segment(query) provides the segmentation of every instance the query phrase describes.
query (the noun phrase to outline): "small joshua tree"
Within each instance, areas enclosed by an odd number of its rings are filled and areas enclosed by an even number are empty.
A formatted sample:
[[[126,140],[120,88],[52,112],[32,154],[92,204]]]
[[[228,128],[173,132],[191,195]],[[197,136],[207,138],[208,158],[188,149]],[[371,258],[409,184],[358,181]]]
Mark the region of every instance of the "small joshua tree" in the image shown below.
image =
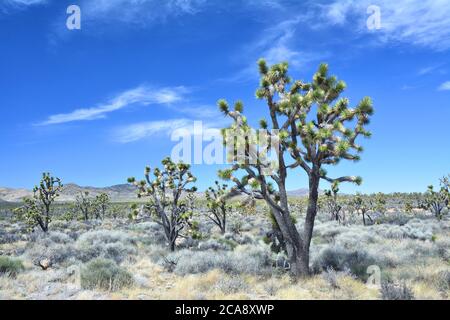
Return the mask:
[[[338,200],[339,184],[337,183],[333,183],[331,187],[331,190],[326,190],[325,192],[326,200],[326,204],[328,208],[328,210],[331,215],[331,219],[336,221],[340,223],[343,222],[343,218],[344,218],[342,214],[343,207],[339,199]]]
[[[386,202],[386,195],[380,192],[374,195],[371,195],[369,202],[370,202],[370,207],[371,211],[380,213],[384,215],[387,211]]]
[[[94,200],[95,215],[97,219],[101,219],[105,218],[107,210],[110,204],[110,200],[109,196],[105,193],[101,193],[101,194],[96,196]]]
[[[196,226],[191,220],[193,213],[189,210],[188,206],[181,198],[184,194],[197,191],[195,187],[188,188],[187,185],[196,181],[196,179],[190,171],[190,165],[182,163],[174,163],[170,158],[166,158],[162,161],[163,169],[155,168],[153,171],[154,178],[151,178],[151,167],[145,167],[145,180],[138,181],[134,178],[129,178],[128,182],[138,187],[138,198],[145,197],[149,197],[150,201],[144,208],[155,220],[159,224],[162,226],[171,251],[175,251],[176,241],[181,235],[182,229],[188,229]]]
[[[232,111],[225,100],[219,101],[219,107],[222,112],[233,120],[231,127],[223,130],[224,142],[235,140],[233,148],[228,148],[229,160],[234,163],[231,168],[220,172],[220,177],[236,183],[230,195],[242,193],[258,199],[263,199],[270,207],[285,240],[291,271],[295,276],[309,275],[309,252],[317,209],[319,184],[322,179],[331,183],[338,182],[350,182],[361,184],[362,178],[352,176],[345,176],[338,178],[330,178],[324,166],[337,164],[342,160],[358,161],[362,147],[355,142],[359,136],[367,137],[371,135],[365,128],[373,111],[371,99],[366,97],[354,108],[350,108],[348,99],[339,97],[346,87],[344,81],[338,81],[336,77],[328,75],[328,65],[321,64],[311,83],[292,80],[288,73],[288,63],[281,63],[268,67],[265,61],[261,59],[258,63],[261,77],[260,86],[256,92],[256,96],[267,103],[269,120],[264,119],[259,122],[262,130],[270,129],[269,139],[278,142],[275,159],[269,162],[267,155],[273,145],[268,146],[267,140],[251,135],[253,131],[243,113],[243,103],[238,101]],[[309,191],[308,206],[303,230],[299,233],[289,211],[286,183],[288,171],[299,168],[307,174],[309,182]],[[239,179],[235,171],[243,172]]]
[[[93,200],[89,195],[89,191],[84,191],[86,192],[82,192],[76,196],[75,200],[75,204],[77,209],[81,214],[83,218],[84,221],[88,221],[90,218],[94,210],[94,205]]]
[[[38,226],[45,232],[47,232],[51,218],[51,207],[55,200],[59,195],[63,186],[60,179],[51,176],[50,173],[43,173],[42,178],[38,186],[35,186],[33,190],[33,197],[31,198],[24,199],[24,205],[16,210],[16,212],[20,219],[25,220],[29,226],[31,230]]]
[[[440,181],[440,187],[439,191],[435,191],[432,185],[429,186],[427,191],[424,196],[421,206],[424,209],[431,211],[435,216],[439,220],[443,219],[444,211],[450,209],[450,189],[449,185],[450,175],[447,177],[443,177]]]
[[[232,206],[228,205],[226,200],[226,196],[228,192],[228,187],[225,183],[221,185],[218,181],[215,181],[215,187],[209,187],[205,194],[207,202],[208,212],[208,218],[215,224],[219,227],[222,234],[226,233],[226,227],[227,217],[230,212],[231,214]]]
[[[372,218],[371,217],[368,213],[370,210],[370,205],[365,197],[364,198],[361,194],[357,193],[352,199],[350,203],[350,204],[353,208],[357,214],[361,214],[362,216],[364,226],[368,225],[367,224],[366,217],[367,216],[371,222],[373,222]]]

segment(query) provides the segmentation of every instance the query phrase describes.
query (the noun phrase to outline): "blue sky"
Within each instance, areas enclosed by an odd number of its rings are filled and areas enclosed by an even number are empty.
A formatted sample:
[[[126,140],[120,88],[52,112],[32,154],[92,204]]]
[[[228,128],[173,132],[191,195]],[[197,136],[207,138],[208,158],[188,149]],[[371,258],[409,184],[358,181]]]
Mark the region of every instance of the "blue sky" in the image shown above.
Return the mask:
[[[347,82],[346,95],[354,105],[364,96],[372,96],[376,111],[370,127],[374,137],[362,142],[365,150],[359,163],[344,163],[329,169],[330,176],[361,175],[364,180],[363,186],[342,185],[343,192],[365,192],[424,191],[428,185],[450,171],[450,147],[449,130],[450,106],[450,2],[432,0],[376,1],[309,1],[255,0],[215,1],[197,0],[97,0],[59,1],[53,0],[0,0],[0,135],[2,150],[0,161],[0,186],[31,188],[43,171],[50,171],[67,182],[74,182],[81,185],[102,186],[124,183],[129,176],[141,176],[145,165],[155,166],[177,143],[170,140],[170,131],[176,128],[192,126],[193,120],[202,120],[206,127],[219,128],[228,122],[216,110],[217,99],[243,100],[248,118],[258,120],[266,111],[264,104],[256,99],[254,93],[258,83],[256,60],[263,56],[270,62],[289,61],[293,78],[309,80],[320,62],[329,62],[331,72]],[[193,172],[199,178],[198,185],[202,190],[215,180],[218,166],[194,165]],[[77,4],[81,10],[81,30],[66,29],[67,6]],[[372,4],[379,6],[381,13],[381,30],[367,30],[367,7]],[[288,190],[307,187],[303,171],[293,171],[288,182]]]

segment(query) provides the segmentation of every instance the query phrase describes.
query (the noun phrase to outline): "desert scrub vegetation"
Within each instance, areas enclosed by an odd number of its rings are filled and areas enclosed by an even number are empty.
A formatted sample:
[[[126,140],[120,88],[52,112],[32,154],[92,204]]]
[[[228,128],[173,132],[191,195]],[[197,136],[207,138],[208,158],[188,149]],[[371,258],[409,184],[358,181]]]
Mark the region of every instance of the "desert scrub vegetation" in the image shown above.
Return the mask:
[[[346,160],[357,161],[362,148],[356,141],[370,135],[367,126],[373,113],[372,100],[366,96],[352,109],[348,99],[340,97],[346,87],[345,83],[330,75],[326,64],[321,64],[310,82],[295,81],[289,76],[287,62],[269,66],[262,60],[258,62],[261,80],[255,95],[267,105],[269,117],[260,121],[260,130],[277,130],[267,138],[278,140],[281,149],[275,162],[268,159],[269,146],[250,133],[256,131],[245,118],[243,103],[238,100],[232,109],[225,100],[218,101],[219,109],[232,121],[231,126],[222,131],[224,138],[236,141],[228,152],[232,166],[217,173],[227,184],[218,181],[204,194],[196,193],[195,178],[188,164],[165,158],[159,168],[145,167],[143,180],[127,179],[137,192],[136,202],[123,204],[113,203],[104,193],[92,198],[89,193],[80,193],[73,203],[56,203],[62,186],[59,179],[45,173],[32,198],[24,201],[13,215],[9,208],[0,224],[0,254],[8,266],[19,258],[25,268],[18,272],[5,272],[15,277],[0,277],[0,296],[27,298],[115,299],[119,298],[252,299],[448,299],[449,295],[450,229],[448,191],[448,178],[442,178],[439,191],[430,187],[426,193],[353,195],[339,194],[339,185],[344,182],[361,183],[361,178],[354,176],[331,177],[325,169]],[[309,181],[306,197],[291,197],[285,188],[288,175],[295,170],[304,173]],[[329,183],[332,189],[323,194],[319,188],[321,182]],[[244,163],[235,157],[239,147],[244,147]],[[254,162],[255,153],[263,157]],[[376,279],[374,286],[365,281]]]
[[[24,270],[24,268],[23,264],[21,260],[12,258],[5,256],[0,256],[0,276],[6,275],[7,276],[15,277],[18,273]]]
[[[114,291],[129,286],[133,283],[133,277],[129,272],[117,265],[114,261],[108,259],[98,258],[89,262],[81,269],[80,276],[80,281],[82,289],[101,289],[110,291]]]

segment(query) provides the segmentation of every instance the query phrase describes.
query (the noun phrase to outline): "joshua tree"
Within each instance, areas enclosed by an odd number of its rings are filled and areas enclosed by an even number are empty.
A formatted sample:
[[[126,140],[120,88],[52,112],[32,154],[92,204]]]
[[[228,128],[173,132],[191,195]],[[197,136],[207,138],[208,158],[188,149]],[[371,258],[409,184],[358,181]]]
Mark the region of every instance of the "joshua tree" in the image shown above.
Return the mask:
[[[208,218],[219,227],[222,234],[224,234],[226,230],[227,215],[231,212],[232,208],[231,206],[227,204],[226,197],[228,185],[224,184],[221,185],[218,181],[215,181],[215,187],[211,187],[205,192],[205,196],[207,201],[208,213],[209,211]]]
[[[365,226],[367,225],[366,218],[366,214],[367,216],[372,223],[373,221],[371,217],[368,213],[370,209],[370,206],[366,198],[361,195],[362,194],[357,193],[355,197],[351,200],[351,205],[354,209],[357,214],[361,214],[362,215],[364,227]]]
[[[81,213],[84,220],[84,221],[88,221],[94,209],[93,199],[89,197],[89,192],[85,191],[76,196],[75,201],[77,203],[75,203],[77,210]]]
[[[340,223],[343,222],[344,218],[341,214],[343,207],[338,199],[339,185],[338,183],[333,183],[331,187],[331,190],[326,190],[325,192],[326,200],[326,204],[331,215],[331,219],[336,221]]]
[[[387,210],[386,205],[386,195],[380,192],[374,195],[371,195],[370,200],[369,199],[371,211],[378,212],[384,215],[385,214]]]
[[[94,200],[94,205],[95,209],[94,211],[97,219],[101,219],[105,218],[106,212],[110,204],[110,200],[109,196],[105,193],[101,193],[101,194],[96,196]]]
[[[60,179],[51,176],[50,173],[43,173],[42,178],[38,186],[35,186],[33,190],[33,197],[31,198],[24,199],[25,204],[16,210],[16,212],[20,218],[26,221],[31,229],[38,225],[44,232],[48,231],[49,224],[51,220],[51,207],[56,198],[59,196],[63,186]]]
[[[236,185],[230,195],[244,193],[258,199],[264,199],[270,207],[286,242],[287,251],[292,273],[297,276],[309,275],[309,250],[316,216],[319,184],[321,179],[331,182],[350,182],[361,184],[361,177],[345,176],[338,178],[330,178],[324,167],[338,164],[342,159],[355,161],[359,160],[358,153],[362,151],[362,147],[355,143],[359,136],[369,137],[370,133],[364,128],[373,112],[371,99],[366,97],[354,108],[349,108],[349,100],[345,98],[337,99],[346,87],[345,83],[332,76],[328,76],[328,65],[321,64],[311,83],[293,81],[288,75],[288,63],[281,63],[268,67],[265,61],[261,59],[258,63],[261,76],[260,86],[256,92],[257,99],[266,100],[270,118],[261,120],[260,125],[262,130],[271,129],[269,136],[273,147],[272,139],[279,144],[274,162],[268,161],[267,155],[271,148],[265,139],[256,138],[243,113],[243,103],[238,101],[232,111],[225,100],[220,100],[218,104],[222,112],[233,120],[231,127],[223,130],[224,142],[234,140],[233,148],[228,148],[229,159],[234,163],[231,168],[220,172],[221,177],[233,181]],[[308,206],[303,231],[298,233],[289,211],[286,189],[286,179],[288,170],[302,168],[307,174],[309,181],[309,193]],[[240,169],[244,172],[240,179],[234,173]]]
[[[190,171],[190,165],[182,163],[174,163],[170,158],[166,158],[162,161],[163,169],[155,168],[153,171],[154,179],[150,177],[151,170],[149,166],[145,168],[145,180],[138,181],[134,178],[129,178],[128,182],[138,187],[138,198],[145,197],[150,197],[150,201],[144,208],[151,216],[156,218],[155,221],[162,226],[171,251],[175,251],[176,241],[181,235],[180,233],[183,229],[195,226],[191,221],[193,212],[189,211],[186,203],[181,200],[183,194],[196,191],[195,187],[188,188],[187,185],[196,181],[196,179]]]
[[[447,177],[443,177],[440,181],[440,191],[434,191],[434,188],[431,184],[428,188],[427,192],[425,193],[421,207],[432,212],[438,220],[441,220],[446,209],[450,209],[450,190],[449,183],[450,175]]]

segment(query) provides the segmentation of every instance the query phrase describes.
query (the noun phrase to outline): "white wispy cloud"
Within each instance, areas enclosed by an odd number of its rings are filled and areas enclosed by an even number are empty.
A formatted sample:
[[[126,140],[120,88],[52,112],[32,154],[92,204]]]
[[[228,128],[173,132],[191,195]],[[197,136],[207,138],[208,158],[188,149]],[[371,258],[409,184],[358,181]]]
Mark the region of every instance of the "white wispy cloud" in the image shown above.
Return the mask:
[[[450,91],[450,81],[447,81],[443,83],[438,87],[439,92],[440,91]]]
[[[157,0],[83,0],[81,4],[84,19],[95,22],[108,23],[124,23],[134,25],[147,25],[156,21],[163,21],[171,17],[175,17],[183,15],[190,15],[195,14],[201,10],[207,0],[167,0],[163,1]]]
[[[7,5],[17,5],[26,6],[39,4],[43,4],[48,3],[48,0],[3,0],[3,3]]]
[[[368,6],[376,4],[381,8],[381,30],[371,30],[370,33],[378,37],[381,42],[402,42],[430,48],[437,50],[445,50],[450,48],[450,1],[444,0],[379,0],[375,3],[371,0],[334,0],[327,5],[313,5],[312,8],[319,9],[319,13],[321,17],[320,21],[315,23],[316,26],[321,24],[329,25],[344,25],[348,26],[356,21],[357,25],[353,27],[357,32],[364,33],[369,32],[365,25],[368,17],[367,10]]]
[[[185,118],[180,118],[178,119],[173,119],[158,121],[152,121],[136,123],[120,127],[114,130],[113,135],[113,140],[119,143],[123,143],[124,144],[138,141],[155,136],[171,136],[176,131],[182,132],[183,134],[194,135],[199,133],[194,130],[194,123],[197,121],[201,126],[203,132],[213,130],[216,134],[220,134],[220,128],[223,128],[226,124],[226,120],[196,120]]]
[[[113,136],[114,140],[120,143],[128,143],[137,141],[152,136],[159,134],[167,135],[174,130],[188,126],[190,120],[186,119],[171,119],[173,120],[157,121],[152,121],[132,124],[127,126],[122,127],[116,130]]]
[[[283,21],[262,31],[261,34],[262,36],[242,49],[245,54],[240,53],[239,57],[245,56],[249,58],[246,67],[232,76],[221,80],[233,82],[245,81],[259,77],[256,64],[257,59],[264,58],[270,64],[288,61],[291,68],[298,69],[306,65],[311,62],[317,61],[326,58],[329,54],[322,52],[311,52],[299,50],[296,43],[297,29],[302,21],[303,16],[297,16],[297,17]]]
[[[181,101],[188,90],[184,87],[155,88],[150,86],[142,85],[138,87],[121,93],[107,102],[94,107],[77,109],[71,112],[52,115],[48,117],[48,119],[38,124],[39,125],[48,125],[65,123],[69,122],[93,120],[103,118],[109,113],[122,109],[128,106],[137,104],[141,105],[160,104],[169,105]]]
[[[49,3],[49,0],[1,0],[0,3],[0,13],[8,14],[9,13],[13,13],[18,10],[23,10],[33,6],[42,5]]]

